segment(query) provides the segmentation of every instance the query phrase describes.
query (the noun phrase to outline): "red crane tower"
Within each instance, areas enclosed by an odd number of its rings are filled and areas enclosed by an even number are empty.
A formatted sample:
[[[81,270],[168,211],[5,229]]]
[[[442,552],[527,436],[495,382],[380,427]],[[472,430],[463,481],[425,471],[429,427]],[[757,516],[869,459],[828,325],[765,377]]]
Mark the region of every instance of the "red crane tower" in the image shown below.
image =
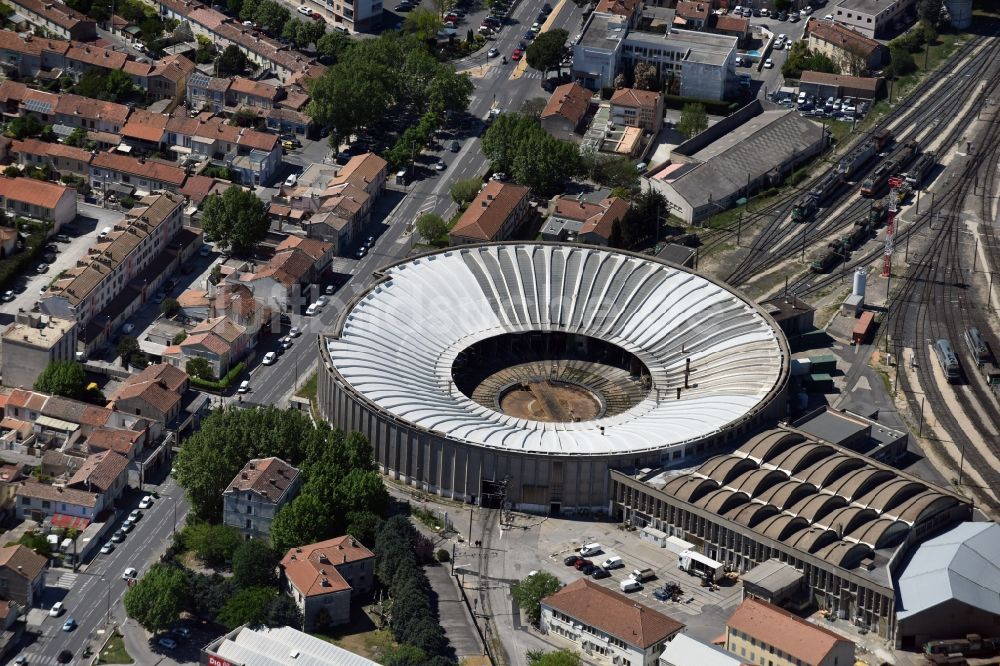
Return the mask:
[[[892,255],[894,247],[895,217],[897,212],[898,194],[899,188],[903,185],[904,181],[902,177],[893,176],[888,181],[889,187],[889,191],[887,211],[887,223],[885,237],[884,259],[882,276],[887,278],[891,275]]]

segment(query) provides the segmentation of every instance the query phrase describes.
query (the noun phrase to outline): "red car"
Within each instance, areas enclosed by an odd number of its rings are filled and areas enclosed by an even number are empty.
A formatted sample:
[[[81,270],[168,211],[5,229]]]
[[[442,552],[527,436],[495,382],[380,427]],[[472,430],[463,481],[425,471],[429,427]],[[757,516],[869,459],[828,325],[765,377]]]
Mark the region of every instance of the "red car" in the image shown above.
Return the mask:
[[[573,566],[574,566],[576,570],[582,570],[586,566],[593,565],[592,561],[584,559],[580,559],[575,562]]]
[[[523,51],[519,48],[514,50],[512,54],[511,59],[516,61],[521,59]]]

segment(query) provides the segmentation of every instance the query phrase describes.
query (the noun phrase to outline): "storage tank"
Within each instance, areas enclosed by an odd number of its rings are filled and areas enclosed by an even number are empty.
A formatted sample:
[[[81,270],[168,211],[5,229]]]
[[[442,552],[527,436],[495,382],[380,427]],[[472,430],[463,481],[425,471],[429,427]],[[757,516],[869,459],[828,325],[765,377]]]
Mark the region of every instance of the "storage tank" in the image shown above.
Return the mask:
[[[867,274],[865,270],[861,268],[855,270],[853,282],[853,295],[864,297],[866,289],[866,278]]]
[[[958,29],[965,29],[971,25],[973,0],[945,0],[944,4],[949,13],[951,26]]]

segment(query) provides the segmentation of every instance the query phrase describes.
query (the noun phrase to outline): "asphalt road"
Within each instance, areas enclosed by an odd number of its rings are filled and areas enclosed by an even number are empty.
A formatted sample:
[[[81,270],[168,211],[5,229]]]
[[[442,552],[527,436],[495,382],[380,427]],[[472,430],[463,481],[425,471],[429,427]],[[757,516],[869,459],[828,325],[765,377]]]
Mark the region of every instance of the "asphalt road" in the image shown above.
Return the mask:
[[[107,629],[109,615],[113,623],[122,621],[125,617],[122,599],[127,587],[121,576],[126,568],[135,567],[141,577],[170,541],[175,524],[182,527],[188,508],[180,488],[169,478],[157,489],[161,497],[146,511],[136,526],[110,555],[97,554],[75,574],[62,569],[50,571],[47,579],[43,608],[49,608],[56,601],[63,601],[66,611],[59,617],[45,617],[37,640],[19,653],[27,656],[30,665],[55,664],[57,655],[63,650],[69,650],[78,658],[89,641],[96,648],[99,636],[96,631]],[[120,513],[119,524],[132,508],[136,508],[142,496],[138,491],[127,495],[128,502]],[[69,616],[79,624],[75,630],[68,632],[62,631],[62,626]]]

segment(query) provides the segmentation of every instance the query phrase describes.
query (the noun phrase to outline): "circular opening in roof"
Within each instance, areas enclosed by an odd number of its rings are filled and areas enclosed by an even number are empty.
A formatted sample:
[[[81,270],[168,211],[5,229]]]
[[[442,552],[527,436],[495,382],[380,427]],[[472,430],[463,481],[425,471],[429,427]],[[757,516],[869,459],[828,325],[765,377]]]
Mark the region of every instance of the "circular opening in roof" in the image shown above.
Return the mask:
[[[555,332],[533,332],[504,334],[479,341],[458,354],[452,366],[452,375],[456,388],[473,401],[492,410],[524,420],[547,422],[577,422],[594,420],[624,412],[641,402],[650,391],[649,370],[635,355],[613,344],[588,336]]]

